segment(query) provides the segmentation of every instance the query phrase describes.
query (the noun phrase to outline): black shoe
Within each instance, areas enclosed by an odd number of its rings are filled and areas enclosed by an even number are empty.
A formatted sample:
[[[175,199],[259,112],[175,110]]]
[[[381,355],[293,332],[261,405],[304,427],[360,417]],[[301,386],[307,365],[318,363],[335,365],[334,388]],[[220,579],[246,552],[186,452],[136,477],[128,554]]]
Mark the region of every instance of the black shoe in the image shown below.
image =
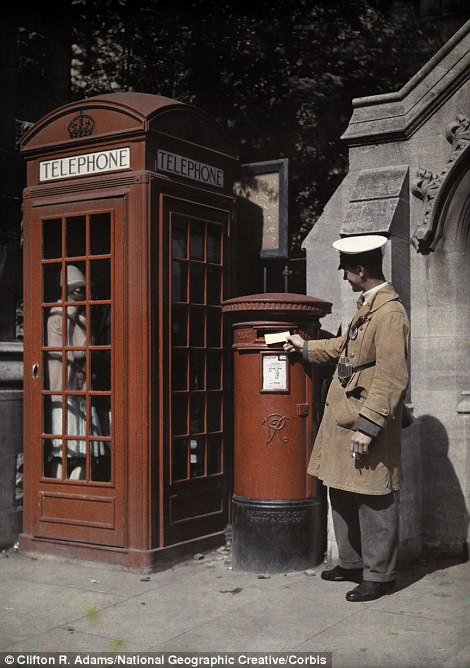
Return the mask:
[[[393,590],[394,582],[374,582],[363,580],[357,587],[346,594],[346,600],[353,602],[362,602],[375,600],[389,593]]]
[[[324,570],[321,574],[321,578],[328,581],[339,582],[349,581],[356,582],[362,582],[362,569],[346,569],[338,565],[330,570]]]

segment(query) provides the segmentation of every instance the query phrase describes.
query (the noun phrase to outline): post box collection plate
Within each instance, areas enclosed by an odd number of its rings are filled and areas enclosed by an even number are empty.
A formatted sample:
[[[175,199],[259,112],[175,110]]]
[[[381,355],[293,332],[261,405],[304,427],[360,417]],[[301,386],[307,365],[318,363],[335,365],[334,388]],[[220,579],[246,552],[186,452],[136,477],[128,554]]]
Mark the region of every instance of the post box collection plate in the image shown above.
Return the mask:
[[[289,380],[287,355],[283,354],[270,354],[262,353],[262,377],[261,390],[264,392],[286,392],[289,388]]]

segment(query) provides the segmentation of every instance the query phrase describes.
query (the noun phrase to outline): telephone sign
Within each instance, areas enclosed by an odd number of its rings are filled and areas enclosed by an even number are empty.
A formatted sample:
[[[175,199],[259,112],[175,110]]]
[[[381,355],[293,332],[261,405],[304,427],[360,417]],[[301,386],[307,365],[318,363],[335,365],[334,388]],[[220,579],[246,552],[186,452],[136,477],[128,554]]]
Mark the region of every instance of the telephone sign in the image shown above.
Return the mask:
[[[123,148],[103,151],[48,160],[40,162],[40,173],[39,180],[40,182],[76,176],[84,176],[94,174],[116,171],[130,168],[130,148]]]

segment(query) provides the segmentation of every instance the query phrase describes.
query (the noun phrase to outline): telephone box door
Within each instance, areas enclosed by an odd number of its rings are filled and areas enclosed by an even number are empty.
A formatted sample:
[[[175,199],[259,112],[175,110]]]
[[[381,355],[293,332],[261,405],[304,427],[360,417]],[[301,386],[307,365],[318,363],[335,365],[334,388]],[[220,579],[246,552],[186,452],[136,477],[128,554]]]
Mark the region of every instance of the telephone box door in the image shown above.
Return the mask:
[[[124,545],[125,490],[123,483],[124,431],[120,422],[123,412],[120,408],[123,397],[119,360],[123,360],[122,311],[122,201],[111,199],[82,201],[69,204],[32,207],[29,258],[29,297],[26,302],[32,369],[25,369],[25,383],[29,385],[31,415],[29,439],[33,446],[28,472],[32,491],[30,509],[34,536],[118,546]]]
[[[162,196],[163,220],[161,242],[171,266],[163,274],[169,278],[161,282],[163,293],[160,303],[167,304],[167,311],[161,321],[164,327],[160,340],[170,343],[163,348],[168,356],[161,368],[168,370],[160,378],[164,400],[160,410],[168,410],[169,419],[163,440],[166,482],[165,544],[173,544],[182,540],[223,530],[228,522],[229,474],[225,439],[228,425],[224,423],[224,368],[222,303],[226,287],[224,283],[229,211],[200,205],[183,199]]]

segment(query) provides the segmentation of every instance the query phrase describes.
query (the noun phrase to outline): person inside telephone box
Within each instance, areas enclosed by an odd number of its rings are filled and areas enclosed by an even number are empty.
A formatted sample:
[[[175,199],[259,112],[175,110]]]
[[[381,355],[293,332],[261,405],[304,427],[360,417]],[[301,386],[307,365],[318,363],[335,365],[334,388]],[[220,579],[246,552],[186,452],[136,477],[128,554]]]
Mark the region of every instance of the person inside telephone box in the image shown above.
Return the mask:
[[[319,478],[328,487],[339,557],[338,565],[322,572],[322,578],[330,582],[351,581],[359,584],[345,595],[350,602],[374,600],[392,591],[396,575],[398,539],[398,499],[403,401],[408,383],[407,357],[410,326],[406,312],[393,286],[386,281],[382,269],[382,253],[387,240],[383,235],[362,235],[343,238],[332,244],[340,254],[339,268],[355,293],[360,293],[358,308],[345,334],[334,338],[305,341],[300,335],[290,335],[283,347],[287,353],[301,353],[307,362],[318,365],[336,363],[336,368],[327,394],[323,417],[316,437],[308,470],[309,474]]]
[[[70,479],[84,480],[86,471],[86,442],[84,438],[87,434],[86,398],[85,393],[87,389],[86,366],[86,345],[93,342],[92,336],[87,336],[86,309],[86,277],[79,267],[69,264],[66,273],[66,300],[68,304],[64,309],[61,298],[57,300],[57,305],[50,308],[47,320],[47,347],[57,349],[47,352],[48,385],[50,390],[62,393],[50,396],[50,432],[55,435],[64,434],[64,410],[65,412],[65,434],[83,438],[65,440],[67,469],[66,477]],[[62,478],[63,447],[64,443],[61,437],[56,436],[50,440],[45,473],[47,477]],[[90,421],[90,434],[96,436],[101,435],[100,417],[93,406]],[[63,404],[62,392],[65,381],[65,390],[76,394],[67,394]],[[96,441],[93,447],[102,449],[103,445]],[[64,379],[62,366],[63,362],[66,366]]]

